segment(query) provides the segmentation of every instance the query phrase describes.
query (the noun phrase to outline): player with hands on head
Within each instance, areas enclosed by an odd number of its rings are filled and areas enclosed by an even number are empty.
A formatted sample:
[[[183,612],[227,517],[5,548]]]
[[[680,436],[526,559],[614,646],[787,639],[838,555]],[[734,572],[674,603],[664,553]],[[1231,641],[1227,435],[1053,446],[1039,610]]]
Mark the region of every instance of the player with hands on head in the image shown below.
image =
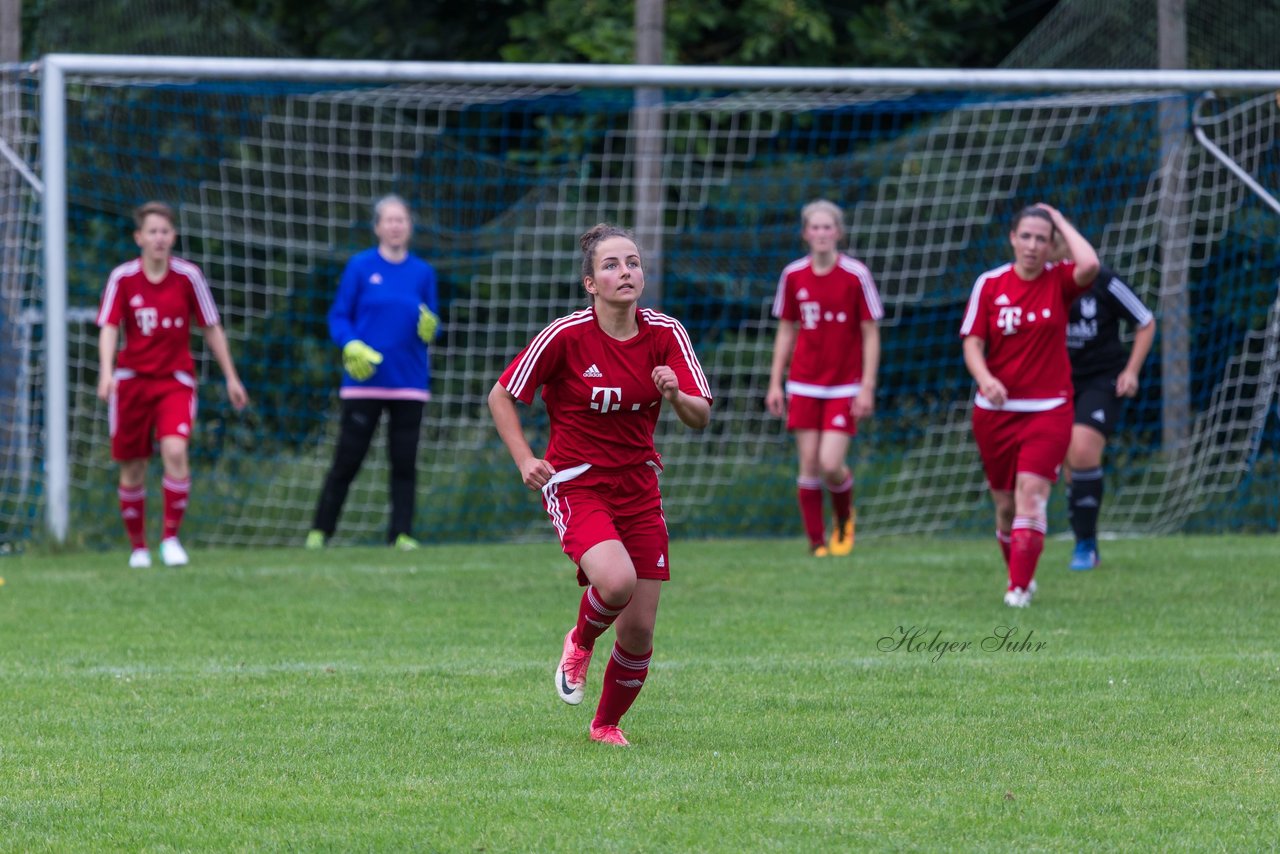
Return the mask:
[[[664,400],[684,424],[698,430],[709,424],[712,395],[685,328],[675,318],[637,305],[646,286],[640,251],[629,232],[603,222],[580,236],[582,281],[591,306],[558,319],[537,334],[505,370],[487,397],[495,425],[527,487],[539,492],[567,556],[576,564],[579,585],[586,588],[580,599],[576,624],[567,631],[553,676],[558,698],[573,706],[582,703],[587,672],[597,639],[612,625],[617,636],[605,670],[602,692],[588,732],[593,741],[625,747],[629,743],[618,725],[645,683],[652,655],[654,630],[662,582],[670,578],[671,561],[659,487],[662,462],[652,439]],[[550,436],[544,456],[536,456],[524,435],[516,403],[531,404],[539,386],[550,418]]]
[[[331,337],[341,349],[344,374],[339,394],[342,407],[338,441],[305,544],[308,549],[321,549],[335,532],[352,481],[359,472],[383,413],[387,412],[391,512],[386,535],[387,544],[406,551],[420,547],[411,534],[415,506],[418,446],[425,403],[430,399],[429,347],[439,330],[437,280],[434,268],[410,250],[413,226],[409,205],[398,195],[386,195],[374,204],[373,229],[379,244],[354,256],[345,267],[328,319]]]
[[[1064,474],[1069,515],[1076,543],[1068,566],[1074,570],[1090,570],[1100,563],[1100,554],[1097,539],[1097,525],[1104,489],[1102,462],[1106,444],[1117,422],[1123,400],[1137,394],[1141,369],[1152,347],[1156,331],[1155,317],[1115,271],[1103,264],[1092,289],[1077,299],[1071,308],[1067,330],[1067,340],[1075,396],[1074,421]],[[1120,339],[1120,321],[1126,322],[1134,331],[1133,347],[1127,349]]]
[[[1009,572],[1004,604],[1026,608],[1035,592],[1035,573],[1047,529],[1047,502],[1071,440],[1073,391],[1066,342],[1067,318],[1073,301],[1094,282],[1100,264],[1093,247],[1057,209],[1042,203],[1018,211],[1009,238],[1015,260],[981,274],[973,286],[960,332],[965,364],[977,386],[972,417],[973,429],[995,509],[996,535]],[[1062,237],[1070,259],[1052,262],[1056,234]]]
[[[772,311],[778,322],[765,407],[774,417],[787,416],[787,427],[794,434],[799,461],[797,496],[811,554],[817,557],[850,554],[854,544],[853,476],[846,460],[850,440],[856,433],[858,423],[874,414],[876,385],[881,349],[878,323],[884,312],[873,277],[864,263],[838,250],[845,233],[843,213],[837,205],[822,199],[807,204],[801,211],[802,237],[810,250],[806,256],[787,265],[780,276]],[[834,521],[830,542],[826,538],[823,509],[823,485],[831,493]],[[783,374],[787,375],[784,395]]]
[[[150,201],[134,210],[134,239],[141,256],[116,267],[109,276],[97,316],[99,331],[99,366],[98,397],[108,403],[112,458],[120,464],[118,491],[120,512],[132,547],[129,565],[138,569],[152,566],[145,534],[145,474],[157,440],[163,467],[164,516],[160,553],[165,566],[187,565],[189,558],[178,537],[191,489],[188,447],[195,424],[197,397],[194,362],[190,349],[191,318],[202,327],[207,344],[223,374],[229,401],[238,412],[248,405],[248,395],[239,378],[211,291],[199,266],[171,254],[177,238],[175,210],[164,202]],[[125,346],[119,348],[122,329]]]

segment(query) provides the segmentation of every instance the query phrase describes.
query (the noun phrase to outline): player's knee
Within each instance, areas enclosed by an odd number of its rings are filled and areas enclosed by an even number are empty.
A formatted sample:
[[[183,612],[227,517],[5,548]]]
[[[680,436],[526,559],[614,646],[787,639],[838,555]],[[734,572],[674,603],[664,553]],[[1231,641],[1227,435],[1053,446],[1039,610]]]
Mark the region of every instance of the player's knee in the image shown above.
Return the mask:
[[[843,459],[838,460],[824,461],[822,465],[822,477],[829,484],[834,486],[842,484],[848,477],[849,473],[845,466]]]
[[[162,463],[166,474],[177,477],[183,477],[187,476],[189,465],[187,452],[185,446],[181,448],[170,448],[162,447],[161,453]]]
[[[630,601],[636,586],[636,579],[634,571],[628,573],[620,572],[607,574],[598,581],[593,581],[593,585],[606,603],[615,604]]]
[[[1041,518],[1046,518],[1049,498],[1049,486],[1048,481],[1042,482],[1026,482],[1020,483],[1017,490],[1015,511],[1019,515]]]
[[[1096,468],[1101,465],[1101,454],[1095,453],[1090,449],[1078,449],[1073,447],[1067,457],[1067,465],[1073,471],[1079,471]]]
[[[120,463],[120,485],[127,488],[135,488],[144,482],[147,462],[144,458],[136,460],[127,460]]]
[[[653,649],[654,628],[652,624],[643,625],[629,624],[618,627],[616,633],[616,640],[621,647],[629,652],[640,653]]]

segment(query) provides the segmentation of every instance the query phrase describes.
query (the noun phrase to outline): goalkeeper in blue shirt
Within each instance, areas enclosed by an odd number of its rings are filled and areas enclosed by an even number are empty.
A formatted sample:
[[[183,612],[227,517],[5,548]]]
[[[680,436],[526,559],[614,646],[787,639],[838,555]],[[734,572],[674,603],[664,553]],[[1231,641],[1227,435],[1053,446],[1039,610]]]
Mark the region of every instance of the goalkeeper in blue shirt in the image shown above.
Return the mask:
[[[351,483],[361,467],[383,412],[387,412],[391,516],[387,530],[387,543],[399,549],[415,549],[419,545],[411,533],[415,502],[417,451],[424,405],[430,398],[429,346],[439,327],[436,273],[431,265],[409,252],[413,224],[408,204],[395,194],[382,197],[374,206],[373,229],[379,244],[354,256],[346,266],[328,320],[332,339],[341,349],[344,371],[340,392],[342,405],[340,430],[336,450],[318,501],[306,548],[321,549],[334,532]]]

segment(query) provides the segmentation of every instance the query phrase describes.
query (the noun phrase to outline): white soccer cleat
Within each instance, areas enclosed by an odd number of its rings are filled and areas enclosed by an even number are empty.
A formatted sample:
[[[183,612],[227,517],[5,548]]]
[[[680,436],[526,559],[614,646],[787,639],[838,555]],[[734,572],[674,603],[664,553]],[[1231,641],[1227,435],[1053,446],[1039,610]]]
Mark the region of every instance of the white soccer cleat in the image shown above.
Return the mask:
[[[1022,588],[1014,588],[1006,591],[1004,595],[1004,604],[1011,607],[1021,608],[1025,608],[1029,606],[1031,602],[1031,592]]]
[[[152,564],[151,556],[149,550],[145,548],[139,548],[132,551],[129,560],[129,564],[130,568],[150,568]]]
[[[170,537],[161,541],[160,546],[161,557],[164,564],[169,567],[184,566],[188,564],[189,560],[187,553],[176,537]]]

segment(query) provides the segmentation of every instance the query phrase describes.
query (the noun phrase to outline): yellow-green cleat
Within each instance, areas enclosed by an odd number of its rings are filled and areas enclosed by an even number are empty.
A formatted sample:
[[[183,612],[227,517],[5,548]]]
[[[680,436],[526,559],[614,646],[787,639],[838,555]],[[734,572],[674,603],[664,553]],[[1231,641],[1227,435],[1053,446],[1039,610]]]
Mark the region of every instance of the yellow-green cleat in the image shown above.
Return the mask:
[[[393,544],[393,548],[402,551],[410,551],[417,550],[422,546],[417,540],[406,534],[398,535]]]
[[[316,529],[312,529],[307,535],[304,546],[308,550],[319,550],[324,548],[325,544],[325,535],[323,531]]]

